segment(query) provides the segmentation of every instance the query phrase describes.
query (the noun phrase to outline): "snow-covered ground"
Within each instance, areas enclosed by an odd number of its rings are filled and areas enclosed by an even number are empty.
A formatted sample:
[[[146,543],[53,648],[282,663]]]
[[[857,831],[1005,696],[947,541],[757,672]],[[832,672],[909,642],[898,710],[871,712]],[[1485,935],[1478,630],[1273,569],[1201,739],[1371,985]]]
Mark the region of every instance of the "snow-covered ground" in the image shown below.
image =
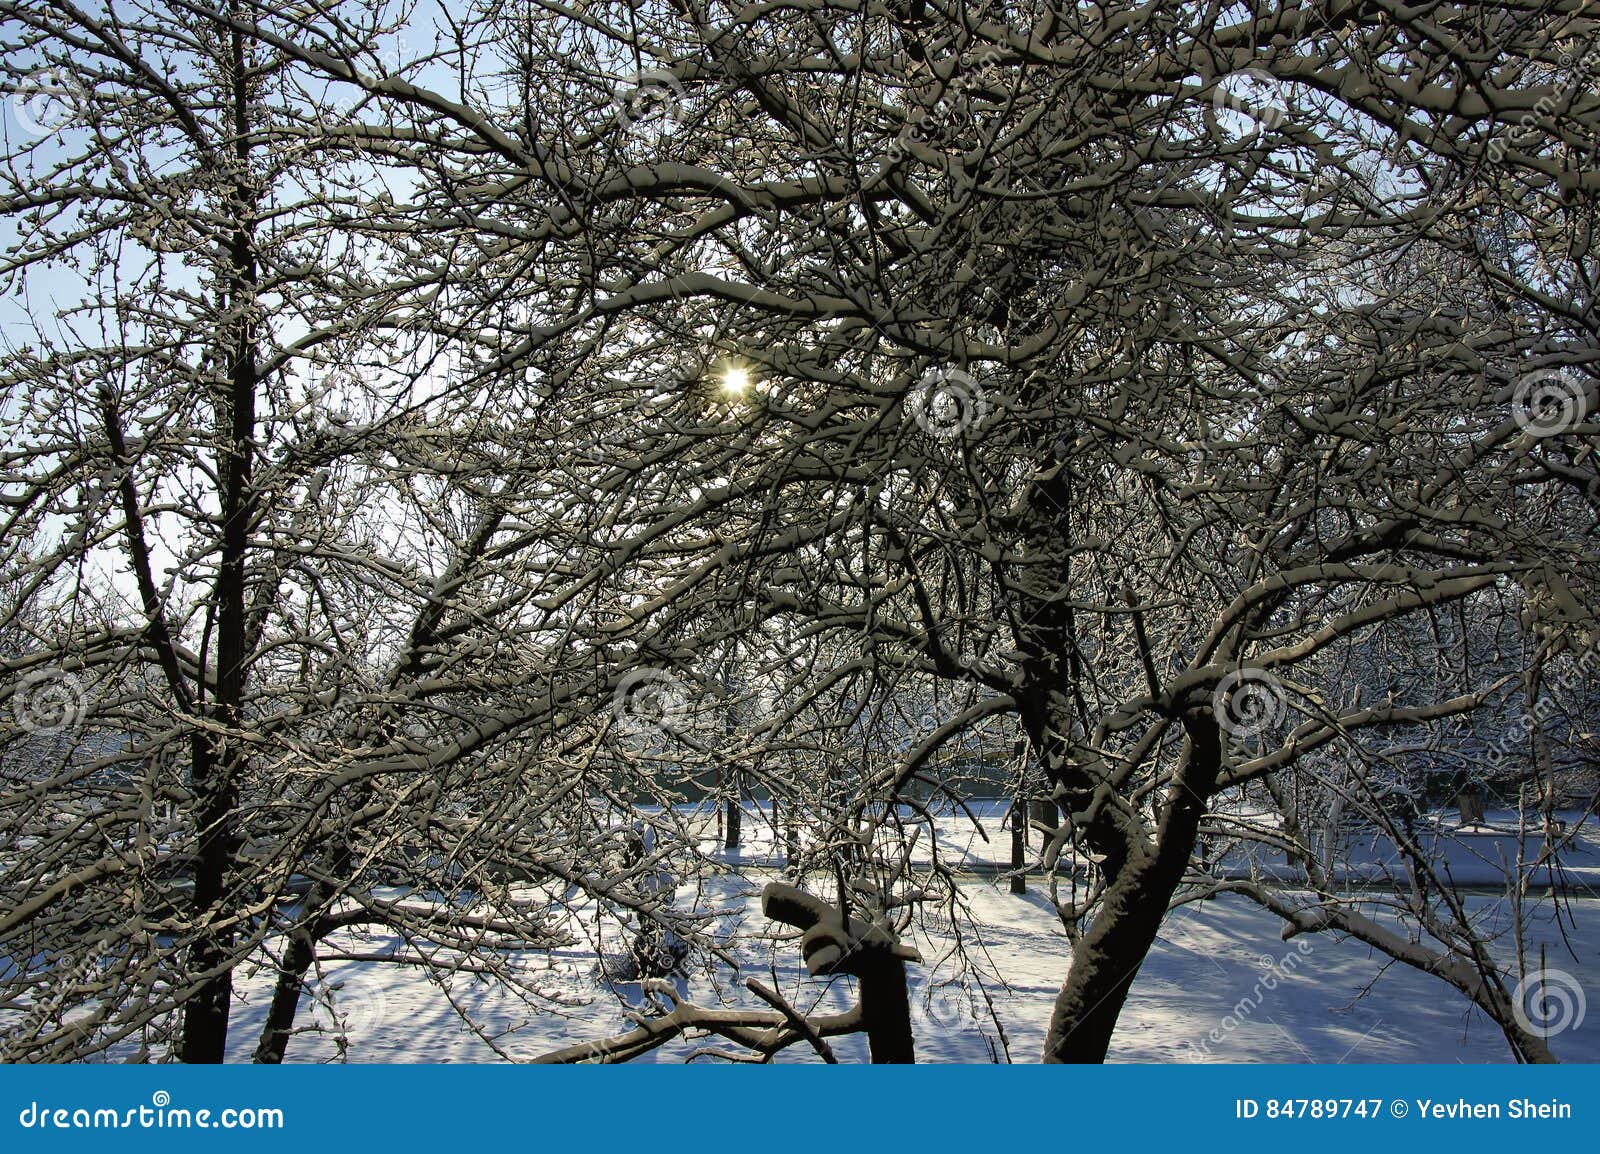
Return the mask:
[[[1566,811],[1555,815],[1573,835],[1560,844],[1559,867],[1533,864],[1544,844],[1537,813],[1528,815],[1528,835],[1519,848],[1518,817],[1513,810],[1491,810],[1480,825],[1462,827],[1454,810],[1438,810],[1422,815],[1415,828],[1416,837],[1457,886],[1504,886],[1508,873],[1524,862],[1521,875],[1537,888],[1552,884],[1600,898],[1600,821],[1584,821],[1582,811]],[[924,865],[936,856],[950,868],[989,871],[1010,868],[1011,834],[1007,824],[1009,801],[981,798],[952,813],[947,809],[935,814],[930,838],[927,825],[907,810],[906,821],[921,823],[921,835],[913,859]],[[1287,866],[1281,854],[1266,854],[1247,840],[1276,828],[1276,818],[1263,813],[1242,813],[1233,816],[1229,836],[1216,839],[1222,868],[1229,873],[1266,875],[1288,884],[1305,881],[1302,875]],[[1370,829],[1353,828],[1342,834],[1332,874],[1345,881],[1378,881],[1407,876],[1392,841]],[[724,860],[749,866],[781,864],[783,851],[768,808],[747,806],[740,850],[716,851],[714,817],[708,812],[695,814],[695,826],[704,830],[705,848]],[[1029,833],[1036,862],[1039,833]]]
[[[1177,910],[1140,974],[1114,1040],[1112,1060],[1127,1062],[1246,1061],[1299,1062],[1497,1062],[1510,1057],[1499,1030],[1444,983],[1384,959],[1359,943],[1316,934],[1282,942],[1277,921],[1241,899],[1223,898]],[[564,1045],[625,1031],[625,1002],[638,996],[637,986],[612,987],[597,972],[593,952],[577,948],[527,956],[521,971],[550,1003],[536,1011],[511,997],[496,982],[460,972],[440,987],[414,968],[348,962],[325,968],[324,980],[349,1028],[348,1060],[374,1062],[474,1062],[529,1058]],[[975,970],[952,984],[951,927],[934,920],[918,928],[916,942],[928,964],[910,968],[918,1060],[952,1062],[1036,1061],[1054,995],[1067,965],[1068,948],[1048,902],[1037,891],[1013,897],[1002,880],[969,876],[964,885],[972,919],[960,929]],[[1600,979],[1600,900],[1580,897],[1561,903],[1568,952],[1548,898],[1529,914],[1529,955],[1537,966],[1540,942],[1546,946],[1547,984],[1570,999],[1569,1023],[1550,1037],[1553,1050],[1566,1061],[1600,1061],[1600,1009],[1587,1013],[1587,993]],[[700,1005],[760,1005],[741,987],[745,975],[773,984],[803,1010],[841,1009],[854,997],[848,980],[820,981],[805,977],[793,942],[755,942],[743,948],[740,971],[695,969],[681,987]],[[699,903],[728,909],[751,937],[769,931],[756,897],[769,872],[758,867],[727,873],[702,890]],[[263,972],[239,982],[249,1001],[236,1009],[232,1059],[247,1060],[268,999],[268,976]],[[289,1061],[336,1061],[340,1052],[331,1034],[307,1031],[290,1042]],[[1499,926],[1509,925],[1505,900],[1481,894],[1468,899],[1472,911]],[[841,1061],[865,1060],[865,1040],[854,1036],[833,1043]],[[679,1040],[644,1059],[681,1062],[697,1045]],[[299,1025],[328,1024],[331,1015],[307,1002]],[[387,943],[369,940],[328,943],[368,955]],[[816,1061],[809,1049],[797,1045],[778,1060]],[[684,886],[678,902],[693,905],[696,894]],[[477,1024],[468,1029],[457,1006]]]

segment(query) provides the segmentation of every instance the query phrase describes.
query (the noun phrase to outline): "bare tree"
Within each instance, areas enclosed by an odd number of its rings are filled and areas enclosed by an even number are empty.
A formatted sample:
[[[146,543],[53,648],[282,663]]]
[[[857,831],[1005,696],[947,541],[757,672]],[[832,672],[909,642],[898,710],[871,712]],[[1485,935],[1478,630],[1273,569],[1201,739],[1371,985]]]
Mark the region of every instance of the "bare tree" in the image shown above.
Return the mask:
[[[562,904],[590,900],[694,932],[696,915],[672,912],[633,876],[600,870],[618,815],[587,789],[582,766],[611,717],[612,663],[566,648],[571,614],[541,601],[546,517],[564,515],[531,481],[555,450],[481,438],[485,401],[539,400],[473,368],[479,348],[449,345],[455,320],[429,305],[457,273],[410,251],[427,218],[391,191],[426,169],[426,128],[410,134],[275,47],[269,28],[243,28],[243,9],[156,4],[111,24],[69,4],[4,6],[7,85],[30,118],[8,153],[3,208],[18,228],[3,268],[19,300],[62,300],[32,310],[33,336],[13,349],[0,387],[12,435],[4,466],[7,619],[18,638],[6,655],[5,757],[26,770],[8,776],[1,943],[10,958],[7,1054],[48,1058],[130,1050],[214,1062],[226,1054],[237,969],[266,961],[277,980],[254,1057],[281,1061],[323,942],[333,935],[378,932],[398,941],[381,962],[421,967],[442,985],[462,970],[492,973],[531,999],[513,961],[571,935]],[[394,22],[377,8],[352,4],[339,21],[342,50],[393,73]]]
[[[1439,7],[1425,25],[1351,5],[1260,4],[1226,12],[1133,4],[995,11],[920,4],[871,18],[816,2],[754,17],[716,4],[594,6],[580,29],[540,4],[484,18],[518,45],[497,156],[536,155],[518,190],[496,181],[471,210],[488,236],[507,212],[531,223],[524,245],[583,230],[584,263],[542,266],[581,295],[565,332],[516,322],[504,339],[563,356],[570,406],[626,415],[589,476],[618,538],[595,558],[605,581],[660,589],[634,616],[690,654],[724,633],[779,619],[857,647],[863,712],[917,680],[968,688],[972,696],[884,775],[858,774],[849,792],[860,813],[894,799],[942,747],[991,714],[1016,716],[1063,809],[1051,846],[1082,872],[1087,889],[1060,910],[1075,940],[1045,1056],[1096,1061],[1188,867],[1207,811],[1253,781],[1295,774],[1311,752],[1392,727],[1420,728],[1479,710],[1495,686],[1480,680],[1436,696],[1401,685],[1342,699],[1317,684],[1316,658],[1343,638],[1390,630],[1531,574],[1554,573],[1577,605],[1591,605],[1594,387],[1592,193],[1578,159],[1598,110],[1580,75],[1595,45],[1593,24],[1574,4],[1529,4],[1490,18],[1475,6]],[[532,127],[526,111],[550,103],[573,110],[563,124]],[[674,357],[683,368],[666,386],[642,365]],[[496,302],[520,292],[509,278],[478,288]]]
[[[230,958],[283,938],[255,889],[228,887],[250,839],[268,842],[277,870],[321,886],[289,925],[275,1038],[283,1037],[316,933],[352,904],[431,943],[470,915],[416,904],[397,914],[359,881],[375,863],[446,862],[434,888],[484,895],[484,860],[563,879],[638,917],[695,928],[640,882],[653,863],[596,871],[616,817],[649,798],[662,855],[700,861],[700,835],[681,804],[709,782],[750,782],[806,825],[797,874],[831,876],[835,892],[960,910],[960,882],[933,846],[928,795],[960,796],[958,766],[1021,738],[1060,815],[1035,814],[1072,958],[1051,1015],[1046,1060],[1102,1060],[1135,977],[1214,827],[1254,788],[1287,797],[1337,757],[1363,765],[1389,734],[1423,742],[1495,706],[1506,671],[1495,665],[1379,685],[1345,676],[1330,659],[1355,645],[1405,647],[1441,615],[1520,613],[1514,588],[1561,605],[1572,630],[1594,628],[1596,363],[1593,241],[1596,24],[1576,0],[1402,11],[1358,3],[898,5],[872,11],[816,0],[760,11],[703,0],[468,5],[410,68],[383,60],[381,24],[235,2],[179,6],[223,44],[215,76],[291,76],[328,85],[358,111],[314,138],[383,171],[354,194],[307,198],[307,230],[372,246],[272,266],[316,286],[325,319],[269,334],[260,278],[291,224],[248,162],[299,119],[253,91],[232,93],[236,121],[212,132],[236,157],[205,255],[219,331],[208,455],[113,438],[114,418],[93,423],[111,461],[166,450],[217,504],[166,548],[208,585],[179,615],[157,593],[119,649],[207,705],[181,736],[208,752],[193,775],[197,936],[184,944],[194,1057],[215,1057]],[[359,420],[321,440],[325,499],[266,484],[259,393],[343,339],[381,360]],[[42,499],[65,487],[56,426],[81,427],[69,362],[40,353],[26,364],[51,435],[10,467],[16,542],[42,534]],[[1409,956],[1503,1020],[1500,963],[1467,942],[1468,970]],[[289,811],[240,824],[252,775],[282,764],[305,781]],[[121,503],[121,537],[175,499],[145,479]],[[434,355],[457,367],[426,405],[407,398]],[[82,34],[76,14],[47,26],[11,7],[44,46]],[[1279,909],[1293,931],[1352,928],[1299,907]],[[59,899],[35,871],[18,928]],[[74,666],[95,649],[79,637],[38,662]],[[1311,869],[1310,847],[1279,805],[1280,835]],[[301,615],[278,633],[250,629],[282,603]],[[145,321],[116,364],[150,363]],[[783,1038],[816,1041],[777,1006]],[[78,548],[28,570],[65,574]],[[338,493],[348,520],[311,509]],[[517,910],[523,945],[544,924]],[[147,81],[152,107],[184,106]],[[96,134],[85,156],[117,154]]]

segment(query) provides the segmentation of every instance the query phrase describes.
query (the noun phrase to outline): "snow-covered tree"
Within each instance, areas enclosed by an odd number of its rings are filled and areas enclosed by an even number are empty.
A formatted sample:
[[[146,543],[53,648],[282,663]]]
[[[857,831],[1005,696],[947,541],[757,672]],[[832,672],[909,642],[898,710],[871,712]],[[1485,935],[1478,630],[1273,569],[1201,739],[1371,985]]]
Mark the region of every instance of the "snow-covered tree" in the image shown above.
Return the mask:
[[[1213,882],[1202,834],[1254,796],[1325,798],[1330,767],[1366,765],[1393,739],[1425,744],[1500,702],[1506,664],[1466,662],[1377,684],[1369,673],[1451,613],[1470,612],[1490,638],[1525,605],[1557,606],[1564,636],[1593,644],[1596,498],[1595,139],[1600,28],[1576,0],[1433,6],[1424,16],[1358,3],[971,5],[914,0],[873,9],[821,0],[757,9],[710,0],[465,4],[410,66],[387,58],[383,17],[364,7],[180,6],[226,52],[156,81],[107,51],[103,75],[74,66],[92,113],[80,156],[7,191],[11,212],[111,213],[82,233],[38,232],[12,266],[139,236],[140,164],[171,171],[145,123],[170,123],[196,200],[165,210],[199,232],[189,275],[143,292],[120,252],[103,266],[126,291],[87,297],[81,314],[116,326],[40,337],[11,374],[33,441],[8,461],[9,534],[52,606],[90,551],[116,549],[149,595],[108,634],[65,635],[31,666],[74,670],[110,645],[172,687],[146,727],[191,757],[197,898],[183,953],[196,1057],[218,1057],[229,960],[287,930],[285,1008],[322,922],[356,906],[390,914],[360,879],[377,862],[430,870],[435,890],[488,894],[495,861],[561,879],[645,918],[678,918],[642,881],[658,861],[595,874],[617,813],[656,800],[659,853],[699,861],[698,833],[677,804],[719,782],[748,782],[804,825],[796,873],[875,895],[881,912],[961,899],[953,872],[909,863],[932,829],[916,806],[992,755],[1046,783],[1061,820],[1043,822],[1058,914],[1073,946],[1044,1047],[1048,1061],[1100,1061],[1140,966],[1172,906]],[[91,460],[116,469],[115,528],[43,558],[36,547]],[[318,432],[295,427],[296,380],[334,354],[362,371],[355,410]],[[318,888],[299,915],[232,884],[252,839]],[[44,65],[61,61],[81,22],[10,7]],[[34,864],[21,929],[69,895]],[[138,577],[139,523],[163,520],[160,581]],[[406,908],[426,941],[470,915]],[[1289,930],[1351,928],[1283,908]],[[142,107],[139,137],[100,130]],[[1361,675],[1335,660],[1360,645]]]

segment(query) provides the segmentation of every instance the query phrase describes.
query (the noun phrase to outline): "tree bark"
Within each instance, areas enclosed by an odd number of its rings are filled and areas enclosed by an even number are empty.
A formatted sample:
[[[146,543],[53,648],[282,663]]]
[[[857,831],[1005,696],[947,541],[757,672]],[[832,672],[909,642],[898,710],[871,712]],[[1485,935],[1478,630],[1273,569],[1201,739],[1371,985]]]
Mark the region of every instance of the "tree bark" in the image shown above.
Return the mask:
[[[1011,872],[1009,892],[1013,894],[1022,894],[1026,892],[1026,882],[1024,874],[1028,823],[1028,810],[1025,798],[1019,794],[1013,803],[1011,814]]]
[[[1185,722],[1189,735],[1182,767],[1167,795],[1167,808],[1153,841],[1131,852],[1110,883],[1093,922],[1074,948],[1071,969],[1055,1001],[1042,1058],[1046,1063],[1099,1063],[1105,1060],[1119,1016],[1133,983],[1166,918],[1171,897],[1180,884],[1197,839],[1200,819],[1205,811],[1206,784],[1215,781],[1221,758],[1220,732],[1214,724],[1201,720]]]
[[[904,962],[886,953],[859,968],[860,1002],[864,1029],[868,1036],[870,1060],[872,1064],[915,1064],[914,1040],[910,1025],[910,1005]]]
[[[1045,797],[1033,798],[1030,804],[1032,820],[1051,827],[1057,826],[1060,821],[1060,813],[1058,805],[1051,799]],[[1048,851],[1052,835],[1041,831],[1041,851]]]
[[[304,978],[315,957],[315,943],[312,934],[302,927],[291,935],[279,969],[273,997],[254,1057],[257,1063],[278,1064],[283,1061],[304,986]]]
[[[234,153],[238,168],[233,191],[240,222],[229,244],[232,279],[229,304],[240,328],[230,350],[230,376],[216,413],[220,460],[222,539],[216,588],[217,627],[216,692],[212,716],[224,736],[196,738],[192,771],[199,834],[194,897],[195,939],[190,948],[189,969],[197,988],[185,1003],[180,1056],[187,1063],[221,1063],[225,1054],[232,997],[233,933],[226,904],[229,876],[239,847],[236,823],[237,790],[244,763],[243,745],[225,735],[240,728],[247,659],[246,557],[254,505],[251,487],[258,375],[253,328],[257,271],[248,214],[255,210],[248,184],[249,144],[249,85],[242,34],[230,31],[230,50]]]

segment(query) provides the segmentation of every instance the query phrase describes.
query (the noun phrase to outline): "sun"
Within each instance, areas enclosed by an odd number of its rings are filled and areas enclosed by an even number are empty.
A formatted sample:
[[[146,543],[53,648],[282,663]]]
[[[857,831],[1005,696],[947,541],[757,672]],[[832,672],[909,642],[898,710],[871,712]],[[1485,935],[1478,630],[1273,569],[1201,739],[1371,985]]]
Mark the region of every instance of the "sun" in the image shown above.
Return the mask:
[[[751,388],[752,382],[751,375],[748,369],[742,366],[734,365],[724,369],[720,375],[720,382],[722,390],[731,396],[739,396],[744,394]]]

